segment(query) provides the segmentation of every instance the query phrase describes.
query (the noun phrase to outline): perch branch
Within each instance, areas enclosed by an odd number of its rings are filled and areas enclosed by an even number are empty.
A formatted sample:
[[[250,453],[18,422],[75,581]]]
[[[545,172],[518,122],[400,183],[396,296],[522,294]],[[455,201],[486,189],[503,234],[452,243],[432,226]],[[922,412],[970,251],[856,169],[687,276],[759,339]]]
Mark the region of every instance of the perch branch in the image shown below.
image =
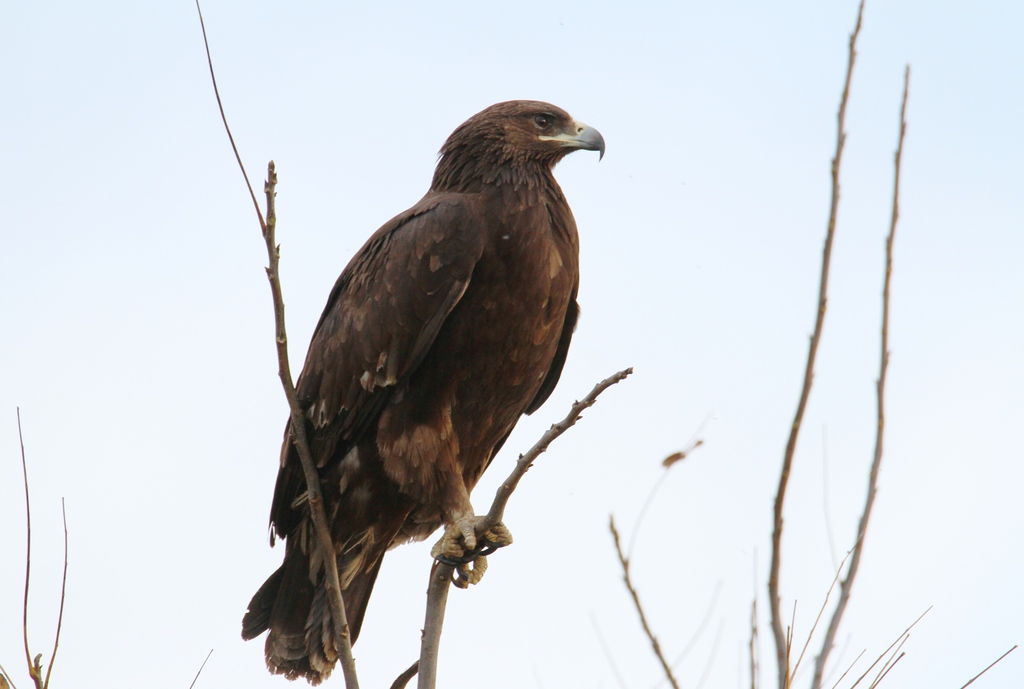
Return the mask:
[[[774,525],[772,539],[772,556],[769,581],[769,599],[772,626],[777,654],[779,689],[787,689],[789,685],[788,651],[780,608],[779,581],[781,562],[781,541],[783,526],[783,507],[798,436],[812,386],[816,354],[821,338],[827,303],[827,290],[831,253],[836,224],[839,198],[839,172],[845,140],[845,116],[856,53],[856,42],[861,26],[864,4],[862,0],[859,7],[855,28],[850,37],[848,64],[838,115],[836,150],[831,165],[832,187],[830,213],[823,252],[816,323],[810,342],[802,389],[787,443],[774,508]]]
[[[890,307],[890,284],[891,280],[894,238],[899,214],[899,189],[902,153],[906,129],[906,110],[910,69],[906,66],[900,118],[899,138],[895,158],[895,169],[891,221],[886,243],[886,259],[883,292],[883,310],[881,330],[881,344],[880,371],[877,383],[877,421],[875,451],[870,471],[867,494],[857,533],[857,537],[845,578],[841,583],[839,597],[823,642],[821,651],[816,660],[812,689],[820,689],[827,659],[832,648],[841,620],[846,608],[861,559],[865,538],[877,491],[877,481],[882,459],[885,421],[884,407],[885,387],[889,359],[888,334]]]
[[[265,188],[267,211],[264,235],[268,253],[269,264],[266,270],[272,292],[274,307],[279,374],[290,409],[290,433],[299,455],[307,486],[310,515],[316,531],[318,544],[325,567],[325,578],[335,634],[334,640],[342,667],[347,689],[358,689],[358,681],[351,649],[350,632],[342,597],[335,553],[323,505],[319,476],[312,458],[306,434],[305,418],[298,400],[290,370],[285,325],[284,306],[278,267],[281,248],[275,244],[276,213],[274,201],[277,178],[274,162],[270,160]]]
[[[528,452],[520,456],[513,470],[497,490],[490,509],[485,518],[476,528],[477,536],[482,535],[501,521],[508,501],[521,479],[539,456],[548,449],[549,445],[577,422],[583,411],[592,406],[600,394],[632,373],[631,367],[614,374],[597,384],[587,396],[573,404],[567,416],[561,421],[551,426],[531,448]],[[431,572],[419,668],[418,689],[435,689],[439,645],[448,592],[454,571],[452,566],[435,561]]]
[[[584,399],[574,402],[568,415],[561,421],[551,426],[527,453],[520,456],[514,469],[497,491],[486,520],[477,526],[478,535],[481,535],[502,521],[505,507],[511,495],[521,479],[539,456],[546,451],[551,443],[576,423],[584,410],[592,406],[602,392],[626,378],[634,371],[631,367],[612,375],[598,383]]]
[[[615,526],[614,517],[611,517],[609,527],[613,537],[619,560],[623,570],[623,578],[626,586],[633,600],[636,609],[640,617],[642,626],[652,646],[654,652],[662,667],[667,679],[674,689],[679,689],[679,684],[674,675],[671,667],[662,652],[659,642],[650,627],[636,590],[632,583],[629,570],[629,561],[626,557],[621,546],[619,534]]]
[[[298,401],[290,370],[284,314],[284,306],[278,268],[280,249],[275,242],[276,215],[274,202],[277,177],[273,160],[268,165],[268,175],[265,184],[267,215],[265,221],[261,212],[231,133],[220,99],[200,7],[197,0],[197,4],[212,81],[222,119],[238,163],[244,177],[259,218],[268,253],[269,264],[266,270],[273,297],[275,321],[275,336],[279,367],[279,375],[289,404],[291,435],[299,456],[306,482],[310,515],[315,528],[317,544],[325,567],[325,582],[334,630],[334,638],[347,689],[358,689],[358,681],[351,649],[350,634],[339,583],[336,558],[323,506],[318,474],[313,461],[306,436],[305,419]]]

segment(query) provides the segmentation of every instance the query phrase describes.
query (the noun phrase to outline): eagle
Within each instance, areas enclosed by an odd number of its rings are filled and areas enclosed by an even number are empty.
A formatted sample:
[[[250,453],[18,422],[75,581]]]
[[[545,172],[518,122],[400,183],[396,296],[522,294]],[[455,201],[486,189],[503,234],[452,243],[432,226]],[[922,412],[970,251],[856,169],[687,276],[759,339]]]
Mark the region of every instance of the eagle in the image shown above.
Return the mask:
[[[575,220],[552,170],[557,162],[577,149],[605,152],[603,135],[552,104],[535,101],[510,101],[492,105],[461,124],[442,146],[429,191],[418,203],[381,226],[363,245],[338,277],[315,330],[296,389],[319,478],[336,557],[351,639],[357,639],[372,588],[387,549],[424,538],[445,525],[448,552],[453,558],[473,550],[475,518],[470,493],[522,415],[534,412],[546,401],[559,380],[578,318],[579,242]],[[285,541],[284,561],[252,598],[242,623],[244,640],[269,630],[264,651],[269,671],[317,684],[330,675],[337,658],[323,567],[308,510],[306,485],[288,420],[271,510],[271,546],[277,537]]]

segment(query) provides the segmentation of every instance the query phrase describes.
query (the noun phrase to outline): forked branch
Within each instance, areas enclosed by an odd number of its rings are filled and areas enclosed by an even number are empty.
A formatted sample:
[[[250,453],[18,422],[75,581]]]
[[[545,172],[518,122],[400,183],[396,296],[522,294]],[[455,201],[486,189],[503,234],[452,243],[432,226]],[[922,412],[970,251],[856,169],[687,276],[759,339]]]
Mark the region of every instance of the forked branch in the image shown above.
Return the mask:
[[[856,42],[861,26],[864,4],[862,0],[859,7],[855,28],[850,37],[847,70],[837,120],[837,136],[835,153],[831,166],[832,187],[830,213],[823,253],[815,327],[811,337],[801,393],[787,443],[774,506],[774,525],[772,539],[772,556],[768,587],[772,629],[776,646],[779,689],[788,689],[790,681],[787,638],[782,617],[779,589],[779,577],[781,565],[781,542],[783,527],[783,506],[800,428],[812,386],[816,356],[822,333],[827,303],[827,293],[830,262],[837,217],[839,197],[839,175],[845,140],[845,117],[856,52]]]
[[[25,657],[29,675],[36,689],[48,689],[50,677],[54,664],[62,626],[65,600],[68,563],[68,539],[66,515],[62,498],[62,511],[64,531],[64,557],[60,604],[53,647],[44,677],[42,662],[42,654],[38,654],[33,657],[30,648],[28,634],[28,617],[31,564],[31,520],[30,493],[27,472],[27,463],[20,416],[20,407],[16,411],[25,498],[26,518],[26,553],[23,604],[23,637]],[[0,664],[0,689],[5,689],[9,686],[14,687],[13,680],[5,669]]]
[[[600,394],[632,373],[632,367],[616,373],[597,384],[587,396],[573,404],[568,415],[561,421],[551,426],[527,453],[520,456],[513,470],[497,490],[490,509],[482,523],[477,526],[477,534],[481,535],[501,521],[508,501],[521,479],[539,456],[548,449],[549,445],[578,421],[583,411],[593,405]],[[425,620],[419,664],[419,689],[435,689],[439,646],[448,593],[454,571],[452,566],[435,561],[431,571]]]

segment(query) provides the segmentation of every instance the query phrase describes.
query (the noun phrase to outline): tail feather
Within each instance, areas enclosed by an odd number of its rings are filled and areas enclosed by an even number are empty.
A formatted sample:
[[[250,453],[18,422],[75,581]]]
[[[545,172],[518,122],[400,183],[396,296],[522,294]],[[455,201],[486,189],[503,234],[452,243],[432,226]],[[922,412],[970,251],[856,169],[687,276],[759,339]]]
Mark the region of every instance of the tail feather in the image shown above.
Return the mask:
[[[298,547],[290,548],[281,567],[271,575],[252,598],[242,624],[242,638],[249,640],[268,630],[265,652],[268,669],[275,674],[283,674],[289,679],[304,677],[314,686],[329,677],[338,659],[333,623],[322,568],[315,584],[311,581],[309,556]],[[371,552],[348,552],[341,560],[338,568],[346,573],[342,593],[352,644],[358,638],[370,595],[386,551],[387,540],[366,543]],[[359,569],[344,566],[355,556],[362,565]]]

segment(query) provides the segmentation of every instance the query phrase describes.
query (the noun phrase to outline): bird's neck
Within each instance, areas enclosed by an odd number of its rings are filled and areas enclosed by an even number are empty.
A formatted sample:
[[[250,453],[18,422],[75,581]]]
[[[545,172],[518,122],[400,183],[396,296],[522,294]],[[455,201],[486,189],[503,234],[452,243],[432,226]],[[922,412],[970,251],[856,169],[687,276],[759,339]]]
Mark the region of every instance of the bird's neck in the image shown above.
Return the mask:
[[[482,191],[487,187],[508,187],[517,192],[525,191],[539,193],[549,193],[553,191],[560,195],[560,190],[552,174],[552,164],[545,161],[521,161],[506,159],[489,159],[485,157],[468,154],[454,156],[446,155],[439,160],[433,179],[431,191],[436,192],[463,193],[476,193]]]

